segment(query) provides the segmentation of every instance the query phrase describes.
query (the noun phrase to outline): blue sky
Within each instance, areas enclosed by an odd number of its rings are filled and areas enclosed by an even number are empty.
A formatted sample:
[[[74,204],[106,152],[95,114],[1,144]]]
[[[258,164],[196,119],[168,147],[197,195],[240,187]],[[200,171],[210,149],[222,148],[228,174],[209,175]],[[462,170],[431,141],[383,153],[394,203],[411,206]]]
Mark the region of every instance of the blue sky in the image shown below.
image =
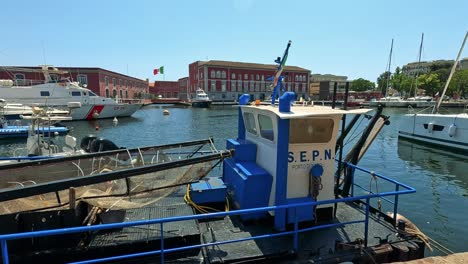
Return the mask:
[[[175,80],[188,75],[188,64],[197,60],[226,60],[265,63],[272,63],[277,56],[281,56],[288,40],[293,40],[287,64],[308,68],[314,73],[328,73],[346,75],[353,79],[362,77],[375,82],[379,74],[385,71],[390,48],[391,38],[395,40],[392,68],[417,60],[421,32],[425,34],[423,60],[444,59],[454,59],[468,28],[468,0],[429,1],[381,1],[377,0],[359,1],[276,1],[272,0],[178,1],[99,1],[23,1],[4,1],[1,11],[2,37],[0,43],[0,65],[11,65],[32,66],[46,63],[58,66],[78,66],[99,67],[150,80],[162,80],[163,76],[152,76],[152,69],[165,65],[165,80]],[[468,57],[466,50],[461,57]]]

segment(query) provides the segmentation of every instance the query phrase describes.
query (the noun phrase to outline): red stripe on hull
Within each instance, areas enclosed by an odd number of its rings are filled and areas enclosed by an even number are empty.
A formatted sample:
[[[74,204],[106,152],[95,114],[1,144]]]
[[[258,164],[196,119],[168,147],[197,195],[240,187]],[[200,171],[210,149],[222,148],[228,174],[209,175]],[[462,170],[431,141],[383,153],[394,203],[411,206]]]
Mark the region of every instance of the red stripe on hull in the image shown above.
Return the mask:
[[[86,121],[87,120],[97,119],[99,117],[95,117],[95,115],[99,115],[102,111],[104,109],[104,105],[94,105],[86,117]]]

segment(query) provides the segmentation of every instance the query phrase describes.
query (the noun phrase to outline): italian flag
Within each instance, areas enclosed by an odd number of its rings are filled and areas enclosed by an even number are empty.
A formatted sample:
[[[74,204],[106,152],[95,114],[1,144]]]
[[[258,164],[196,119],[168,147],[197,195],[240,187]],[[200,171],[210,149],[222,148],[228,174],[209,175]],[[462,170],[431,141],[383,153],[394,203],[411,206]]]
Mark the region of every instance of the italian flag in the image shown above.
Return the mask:
[[[164,74],[164,66],[159,67],[161,68],[157,68],[153,70],[153,74],[156,75],[159,73]]]

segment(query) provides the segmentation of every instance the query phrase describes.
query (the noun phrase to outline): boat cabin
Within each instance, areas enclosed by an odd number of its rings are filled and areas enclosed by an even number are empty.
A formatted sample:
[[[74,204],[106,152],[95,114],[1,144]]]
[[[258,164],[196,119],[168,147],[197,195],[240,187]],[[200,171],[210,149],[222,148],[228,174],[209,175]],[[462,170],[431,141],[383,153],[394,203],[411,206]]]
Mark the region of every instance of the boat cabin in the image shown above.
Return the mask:
[[[232,194],[235,208],[241,209],[326,200],[334,199],[335,170],[335,150],[340,122],[342,115],[346,113],[363,114],[370,109],[357,109],[349,111],[318,106],[290,106],[295,94],[288,91],[280,98],[279,105],[264,105],[252,106],[240,103],[239,126],[238,139],[227,139],[227,148],[235,150],[234,158],[224,160],[224,180],[228,189],[228,193]],[[301,221],[330,220],[333,215],[333,207],[329,205],[323,205],[316,208],[305,208],[294,213],[288,210],[276,210],[274,214],[275,228],[282,231],[287,224],[293,223],[295,216]],[[245,220],[261,218],[267,216],[260,214],[249,214],[241,216]]]

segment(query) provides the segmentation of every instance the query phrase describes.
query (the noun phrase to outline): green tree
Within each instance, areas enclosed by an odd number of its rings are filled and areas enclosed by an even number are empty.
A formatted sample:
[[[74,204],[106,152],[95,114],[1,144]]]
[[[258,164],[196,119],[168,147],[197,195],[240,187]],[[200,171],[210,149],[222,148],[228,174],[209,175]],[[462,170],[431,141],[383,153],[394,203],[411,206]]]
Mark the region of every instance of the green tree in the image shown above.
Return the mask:
[[[391,73],[388,71],[387,71],[383,73],[377,78],[377,81],[378,89],[381,91],[384,96],[386,96],[387,83],[387,79],[388,81],[389,87],[390,85],[390,81]]]
[[[447,81],[450,71],[450,69],[448,68],[441,68],[431,72],[437,74],[440,81],[443,85]]]
[[[453,96],[460,96],[464,98],[466,98],[467,95],[468,97],[468,69],[464,69],[466,70],[460,70],[455,72],[454,74],[447,90],[447,94]]]
[[[372,82],[368,80],[361,78],[357,79],[352,81],[352,89],[355,91],[363,91],[374,90],[375,88],[375,83]]]
[[[411,96],[415,88],[415,79],[400,72],[401,71],[396,71],[400,68],[397,67],[397,69],[394,74],[391,78],[391,87],[396,90],[401,94],[406,94],[408,97]]]
[[[435,94],[439,91],[441,87],[441,83],[439,79],[437,74],[433,73],[428,73],[426,74],[420,75],[418,78],[418,87],[425,90],[427,96],[428,95],[435,96]]]

